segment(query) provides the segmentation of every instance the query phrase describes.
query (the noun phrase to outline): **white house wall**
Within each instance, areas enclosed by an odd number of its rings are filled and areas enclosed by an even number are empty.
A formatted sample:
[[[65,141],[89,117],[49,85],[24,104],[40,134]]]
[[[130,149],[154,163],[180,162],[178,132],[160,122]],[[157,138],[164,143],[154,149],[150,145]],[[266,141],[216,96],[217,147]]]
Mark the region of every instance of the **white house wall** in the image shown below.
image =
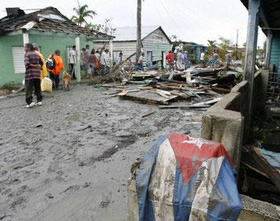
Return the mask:
[[[113,51],[116,53],[122,51],[123,53],[123,59],[125,59],[131,55],[131,54],[135,53],[136,49],[136,42],[113,42]],[[104,47],[104,43],[96,43],[95,42],[94,47],[97,51],[98,48],[99,50]],[[109,49],[109,43],[106,43],[105,45],[105,49]],[[135,61],[135,57],[134,55],[131,59],[131,61]]]
[[[146,56],[148,51],[152,51],[152,61],[161,61],[162,59],[162,52],[165,52],[165,54],[168,54],[168,51],[172,49],[172,44],[169,43],[169,41],[164,34],[160,29],[158,29],[152,33],[145,38],[142,42],[143,46],[143,50]],[[116,55],[118,51],[119,52],[122,51],[123,53],[123,59],[125,59],[128,57],[136,51],[136,41],[127,41],[123,42],[115,41],[113,43],[113,50]],[[94,44],[94,48],[99,50],[104,47],[104,43],[99,42],[95,42]],[[109,50],[109,42],[105,44],[105,48]],[[131,57],[131,61],[135,62],[135,56]]]

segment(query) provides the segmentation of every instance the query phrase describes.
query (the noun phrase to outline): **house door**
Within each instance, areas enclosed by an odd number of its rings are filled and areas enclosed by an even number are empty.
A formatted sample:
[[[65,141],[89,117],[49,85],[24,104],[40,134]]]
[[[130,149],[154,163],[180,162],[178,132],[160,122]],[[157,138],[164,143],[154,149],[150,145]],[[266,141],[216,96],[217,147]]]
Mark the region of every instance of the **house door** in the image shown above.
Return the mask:
[[[147,51],[147,61],[151,63],[152,63],[152,51]]]

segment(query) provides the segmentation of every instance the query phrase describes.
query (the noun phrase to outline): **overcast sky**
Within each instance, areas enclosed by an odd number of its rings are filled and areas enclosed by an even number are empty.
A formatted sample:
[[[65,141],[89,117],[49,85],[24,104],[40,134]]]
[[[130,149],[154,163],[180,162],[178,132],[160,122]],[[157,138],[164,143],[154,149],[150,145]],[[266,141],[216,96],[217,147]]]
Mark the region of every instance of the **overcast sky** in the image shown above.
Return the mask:
[[[235,44],[237,28],[239,31],[239,45],[242,45],[246,40],[248,12],[242,4],[240,0],[144,0],[143,5],[143,11],[142,25],[161,25],[165,31],[169,36],[176,35],[182,40],[206,44],[208,40],[215,40],[222,36],[232,40]],[[136,26],[136,0],[79,0],[81,4],[88,4],[90,9],[95,10],[98,15],[94,17],[92,23],[104,23],[105,18],[111,18],[114,27],[127,26]],[[70,18],[73,14],[73,7],[77,7],[77,0],[0,0],[0,18],[6,15],[5,7],[20,7],[28,12],[32,12],[27,9],[36,9],[51,6],[58,8],[64,14]],[[262,47],[265,37],[260,31],[258,44]]]

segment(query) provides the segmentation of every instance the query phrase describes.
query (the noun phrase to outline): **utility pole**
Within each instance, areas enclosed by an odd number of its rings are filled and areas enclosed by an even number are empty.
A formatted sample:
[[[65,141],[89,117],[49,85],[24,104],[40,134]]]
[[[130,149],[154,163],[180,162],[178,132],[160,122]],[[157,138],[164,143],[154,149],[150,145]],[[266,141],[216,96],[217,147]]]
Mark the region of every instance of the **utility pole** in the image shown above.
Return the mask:
[[[238,47],[239,33],[239,29],[237,29],[236,42],[236,60],[238,60]]]
[[[136,65],[138,62],[138,60],[141,54],[141,49],[142,45],[141,38],[141,18],[142,4],[142,0],[137,0],[137,37],[136,54]]]

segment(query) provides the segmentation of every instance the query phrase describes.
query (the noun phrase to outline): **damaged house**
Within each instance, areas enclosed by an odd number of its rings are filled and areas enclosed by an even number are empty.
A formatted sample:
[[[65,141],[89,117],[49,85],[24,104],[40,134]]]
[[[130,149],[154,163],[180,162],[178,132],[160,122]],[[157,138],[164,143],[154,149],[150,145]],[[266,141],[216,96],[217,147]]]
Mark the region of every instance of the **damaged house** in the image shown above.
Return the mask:
[[[1,66],[0,77],[0,86],[7,84],[15,84],[20,83],[24,77],[25,68],[24,65],[24,45],[27,43],[36,43],[40,48],[45,58],[59,48],[60,52],[67,70],[68,59],[67,58],[69,49],[75,44],[78,50],[88,44],[93,48],[93,40],[100,39],[110,39],[111,37],[103,33],[81,27],[74,23],[56,9],[57,8],[49,7],[27,14],[22,10],[18,8],[6,8],[7,16],[1,19],[0,20],[0,62]],[[77,73],[79,78],[81,76]]]
[[[145,54],[147,60],[148,66],[157,63],[163,67],[164,59],[168,51],[172,49],[172,43],[171,41],[164,31],[161,26],[142,26],[142,49]],[[114,34],[115,37],[112,45],[111,45],[105,41],[99,40],[95,41],[95,46],[94,44],[95,49],[99,49],[104,46],[109,49],[109,48],[113,49],[113,60],[117,57],[120,52],[123,52],[123,60],[135,53],[136,49],[137,35],[137,31],[136,27],[120,27],[116,28],[116,32]],[[130,59],[133,63],[135,60],[135,55]]]

